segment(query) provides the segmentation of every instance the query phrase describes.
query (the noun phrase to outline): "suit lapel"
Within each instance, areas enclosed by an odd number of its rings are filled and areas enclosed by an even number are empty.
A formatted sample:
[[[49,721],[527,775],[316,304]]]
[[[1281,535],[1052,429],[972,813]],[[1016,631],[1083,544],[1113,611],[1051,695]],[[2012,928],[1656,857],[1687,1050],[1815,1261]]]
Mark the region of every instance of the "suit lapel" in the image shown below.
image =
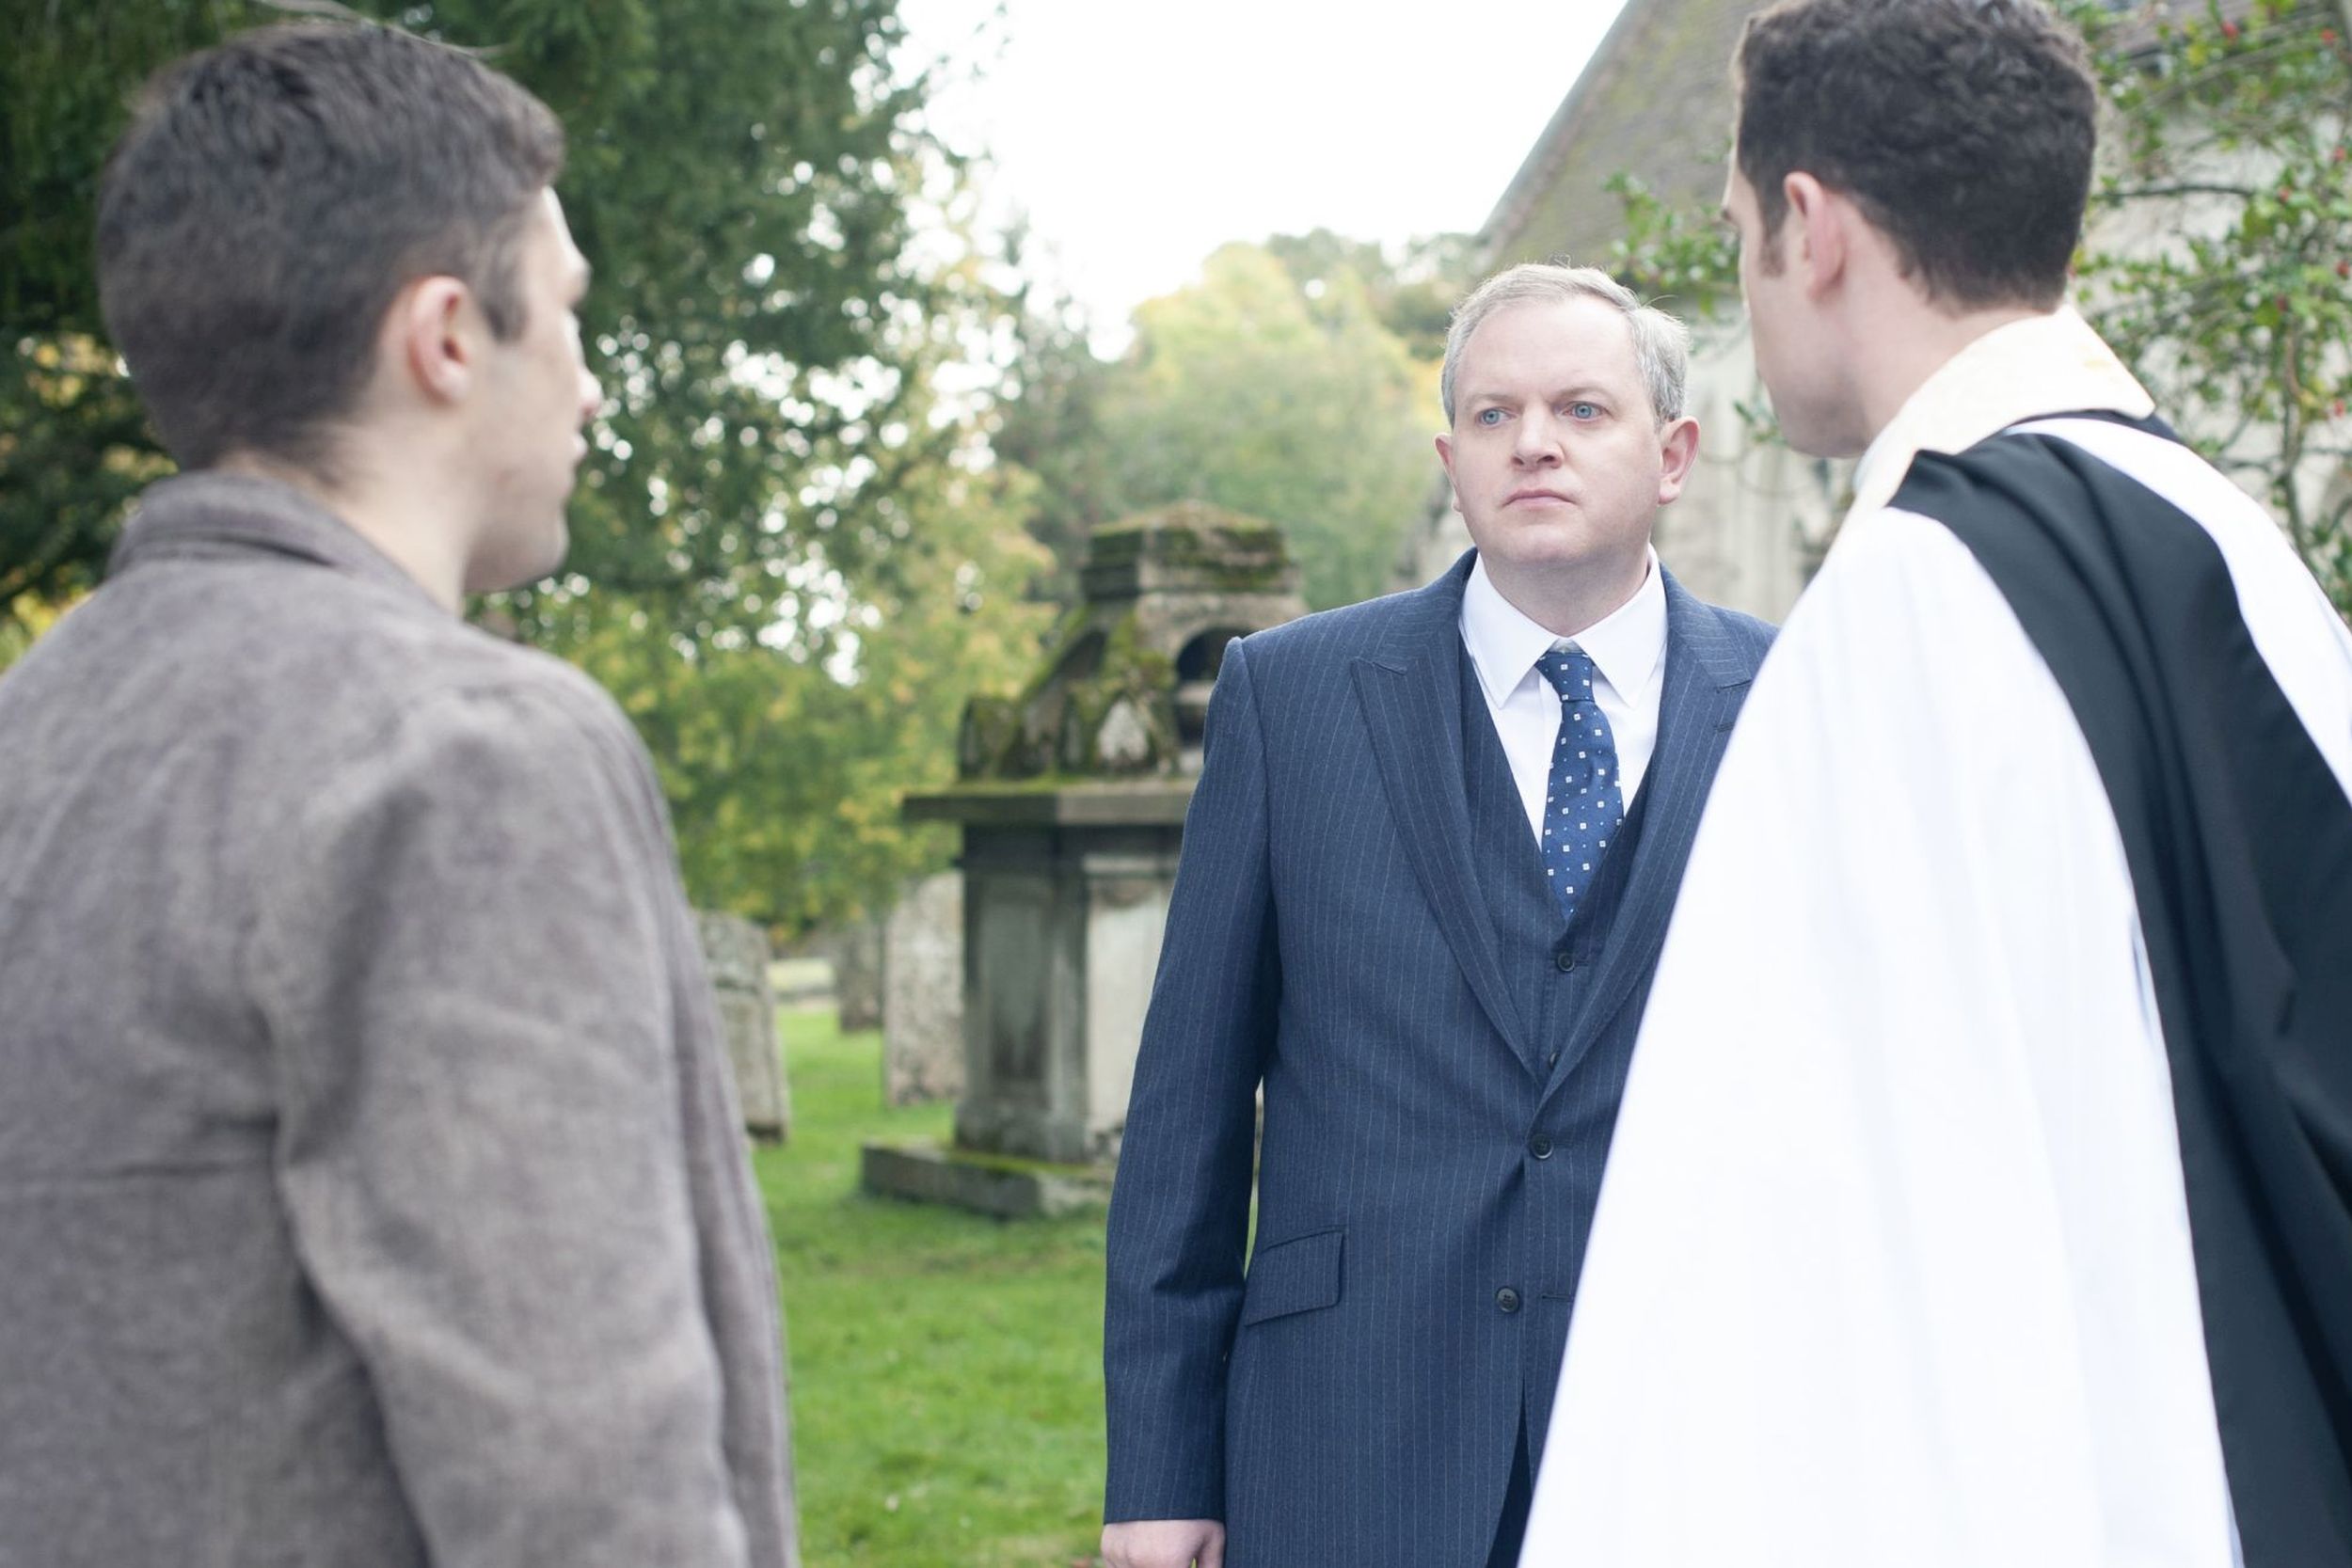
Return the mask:
[[[1668,643],[1657,744],[1642,787],[1644,828],[1630,847],[1635,857],[1603,957],[1561,1060],[1550,1074],[1552,1089],[1564,1081],[1656,962],[1708,789],[1752,676],[1706,607],[1693,599],[1668,574]]]
[[[1449,945],[1474,994],[1522,1063],[1533,1067],[1532,1042],[1502,976],[1494,928],[1472,877],[1472,844],[1464,776],[1461,695],[1460,601],[1472,557],[1466,555],[1446,576],[1410,597],[1382,654],[1354,660],[1351,671],[1383,785],[1405,843],[1406,855]]]

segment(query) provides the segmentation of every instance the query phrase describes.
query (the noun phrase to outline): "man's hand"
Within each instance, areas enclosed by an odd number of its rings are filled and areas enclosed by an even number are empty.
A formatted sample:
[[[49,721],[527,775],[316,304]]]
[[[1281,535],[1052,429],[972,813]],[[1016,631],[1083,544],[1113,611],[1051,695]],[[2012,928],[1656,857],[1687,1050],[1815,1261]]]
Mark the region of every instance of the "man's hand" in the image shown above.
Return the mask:
[[[1107,1568],[1222,1568],[1225,1538],[1224,1525],[1215,1520],[1155,1520],[1114,1523],[1104,1526],[1101,1551]]]

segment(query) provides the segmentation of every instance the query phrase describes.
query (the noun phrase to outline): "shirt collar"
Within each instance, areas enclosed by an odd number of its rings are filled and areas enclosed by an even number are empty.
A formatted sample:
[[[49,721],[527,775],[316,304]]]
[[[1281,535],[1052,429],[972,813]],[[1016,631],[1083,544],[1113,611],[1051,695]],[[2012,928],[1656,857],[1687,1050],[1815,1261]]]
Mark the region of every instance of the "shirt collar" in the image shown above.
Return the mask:
[[[1608,616],[1569,640],[1557,637],[1512,605],[1492,583],[1482,559],[1475,562],[1463,592],[1461,634],[1489,703],[1499,706],[1517,689],[1546,653],[1572,643],[1586,653],[1616,693],[1629,702],[1645,687],[1664,655],[1668,620],[1662,572],[1653,548],[1647,556],[1645,580],[1633,596]]]
[[[1866,451],[1855,471],[1853,516],[1889,503],[1919,451],[1956,454],[2010,426],[2037,417],[2071,412],[2112,411],[2141,420],[2153,412],[2154,401],[2072,306],[1995,327],[1953,356],[1920,386]]]

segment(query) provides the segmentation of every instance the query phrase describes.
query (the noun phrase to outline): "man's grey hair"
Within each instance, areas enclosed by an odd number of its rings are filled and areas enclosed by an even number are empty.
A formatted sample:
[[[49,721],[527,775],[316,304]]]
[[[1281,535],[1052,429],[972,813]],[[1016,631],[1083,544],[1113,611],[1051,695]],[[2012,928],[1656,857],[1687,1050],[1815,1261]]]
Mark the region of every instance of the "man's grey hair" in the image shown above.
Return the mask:
[[[1661,426],[1683,418],[1691,335],[1682,321],[1639,300],[1631,292],[1597,268],[1531,262],[1516,265],[1487,277],[1454,309],[1447,341],[1440,383],[1442,408],[1450,427],[1455,419],[1456,377],[1464,348],[1477,327],[1497,310],[1518,303],[1565,301],[1580,297],[1597,298],[1614,307],[1626,316],[1640,370],[1657,420]]]

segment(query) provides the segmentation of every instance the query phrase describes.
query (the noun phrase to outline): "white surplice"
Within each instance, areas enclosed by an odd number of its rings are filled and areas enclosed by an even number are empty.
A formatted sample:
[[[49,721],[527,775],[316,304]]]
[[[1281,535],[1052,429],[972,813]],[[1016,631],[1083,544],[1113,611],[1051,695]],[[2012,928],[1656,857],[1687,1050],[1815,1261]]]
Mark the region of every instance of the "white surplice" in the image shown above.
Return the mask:
[[[1755,682],[1699,829],[1639,1040],[1579,1293],[1522,1561],[1526,1568],[2143,1568],[2228,1565],[2236,1547],[2205,1354],[2169,1080],[2122,843],[2088,745],[2053,675],[1976,557],[1938,522],[1887,506],[1917,450],[1957,451],[2024,420],[2093,408],[2145,415],[2147,396],[2071,310],[1997,329],[1931,377],[1864,458],[1853,514]],[[2063,419],[2035,427],[2079,444],[2196,517],[2221,546],[2259,651],[2352,796],[2352,639],[2262,510],[2183,447],[2110,422]]]

